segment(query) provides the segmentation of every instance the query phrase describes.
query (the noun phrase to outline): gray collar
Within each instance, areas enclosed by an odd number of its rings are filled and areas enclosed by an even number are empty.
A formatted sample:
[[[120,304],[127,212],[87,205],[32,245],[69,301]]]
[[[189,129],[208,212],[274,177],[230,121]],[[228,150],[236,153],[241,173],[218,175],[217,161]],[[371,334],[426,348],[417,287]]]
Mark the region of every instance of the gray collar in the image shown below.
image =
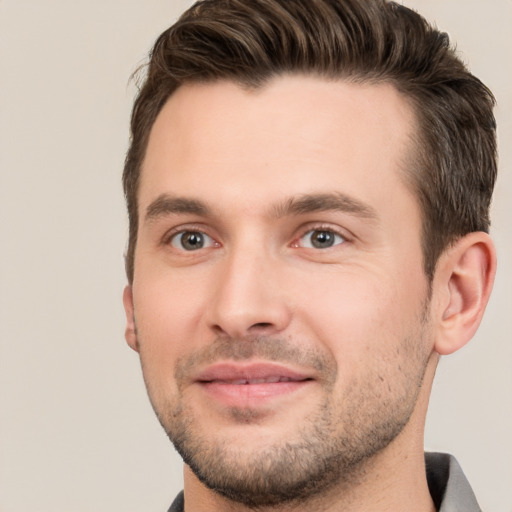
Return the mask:
[[[440,512],[482,512],[478,504],[475,496],[463,472],[455,458],[449,454],[439,453],[425,453],[426,471],[429,490],[437,510]]]

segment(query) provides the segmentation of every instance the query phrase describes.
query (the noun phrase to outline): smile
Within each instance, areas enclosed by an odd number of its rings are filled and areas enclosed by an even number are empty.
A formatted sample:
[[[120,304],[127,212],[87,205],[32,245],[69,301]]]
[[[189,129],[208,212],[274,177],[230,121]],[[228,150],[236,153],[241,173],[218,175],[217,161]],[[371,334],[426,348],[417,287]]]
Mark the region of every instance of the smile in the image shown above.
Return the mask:
[[[249,385],[269,383],[290,382],[299,382],[303,380],[309,380],[307,379],[293,379],[288,377],[274,376],[265,378],[241,379],[228,380],[208,381],[205,382],[217,382],[222,384],[241,385]]]
[[[305,374],[275,363],[255,363],[242,365],[234,363],[219,363],[207,368],[196,377],[196,382],[209,398],[231,407],[250,407],[257,406],[291,393],[297,392],[315,380],[311,375]]]

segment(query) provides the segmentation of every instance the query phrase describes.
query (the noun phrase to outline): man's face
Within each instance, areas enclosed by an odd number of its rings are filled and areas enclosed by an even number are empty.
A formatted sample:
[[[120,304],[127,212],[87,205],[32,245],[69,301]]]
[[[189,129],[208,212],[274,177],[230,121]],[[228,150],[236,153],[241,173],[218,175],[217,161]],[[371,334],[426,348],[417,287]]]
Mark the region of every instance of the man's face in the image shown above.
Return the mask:
[[[137,332],[127,339],[139,351],[148,392],[159,419],[184,458],[202,482],[225,495],[249,504],[277,503],[351,479],[363,465],[397,438],[413,413],[432,345],[428,332],[427,284],[422,265],[420,210],[402,177],[415,120],[405,100],[389,85],[360,85],[303,77],[281,77],[256,92],[248,92],[229,82],[181,86],[166,104],[152,128],[139,190],[139,227],[132,292],[124,295],[130,321],[133,306]]]

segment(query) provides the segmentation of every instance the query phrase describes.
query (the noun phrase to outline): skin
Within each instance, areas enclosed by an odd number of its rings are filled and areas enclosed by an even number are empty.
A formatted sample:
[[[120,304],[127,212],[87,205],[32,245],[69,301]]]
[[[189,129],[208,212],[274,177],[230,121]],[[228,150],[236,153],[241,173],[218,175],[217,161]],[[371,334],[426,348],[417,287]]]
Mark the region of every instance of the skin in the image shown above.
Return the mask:
[[[345,463],[335,468],[300,501],[273,498],[251,503],[263,510],[414,510],[433,511],[423,464],[423,425],[438,354],[454,352],[471,337],[480,320],[494,278],[494,250],[488,236],[480,232],[461,239],[441,257],[430,294],[423,268],[421,248],[421,214],[416,199],[401,177],[411,148],[416,119],[404,98],[390,85],[360,85],[298,76],[277,78],[258,91],[246,91],[229,82],[184,85],[171,97],[159,115],[150,136],[139,189],[139,227],[133,284],[125,289],[124,302],[127,315],[127,342],[139,352],[149,396],[162,424],[194,470],[185,465],[185,498],[188,511],[247,510],[227,492],[214,492],[201,474],[201,459],[214,460],[219,472],[254,481],[265,471],[265,461],[274,460],[277,470],[268,481],[285,480],[306,455],[297,448],[293,457],[280,467],[285,448],[308,441],[312,455],[306,467],[334,452]],[[285,375],[288,383],[253,382],[270,374]],[[332,237],[332,244],[314,246],[317,237]],[[200,453],[190,459],[184,451]],[[250,384],[234,382],[248,377]]]

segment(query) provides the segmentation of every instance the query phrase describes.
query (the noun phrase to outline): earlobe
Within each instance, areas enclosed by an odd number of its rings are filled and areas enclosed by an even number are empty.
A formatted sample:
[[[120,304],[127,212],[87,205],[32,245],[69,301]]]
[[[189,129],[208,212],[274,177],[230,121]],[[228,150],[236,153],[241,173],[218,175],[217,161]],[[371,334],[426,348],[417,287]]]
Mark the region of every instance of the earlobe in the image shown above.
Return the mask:
[[[451,354],[465,345],[475,333],[480,323],[492,289],[496,268],[496,258],[494,245],[488,234],[481,232],[475,232],[462,237],[441,256],[437,267],[434,285],[438,303],[435,349],[441,355]]]
[[[134,312],[133,299],[132,287],[129,285],[127,285],[124,290],[123,295],[123,301],[126,317],[125,339],[130,347],[134,350],[138,352],[139,351],[139,347],[137,335]]]

